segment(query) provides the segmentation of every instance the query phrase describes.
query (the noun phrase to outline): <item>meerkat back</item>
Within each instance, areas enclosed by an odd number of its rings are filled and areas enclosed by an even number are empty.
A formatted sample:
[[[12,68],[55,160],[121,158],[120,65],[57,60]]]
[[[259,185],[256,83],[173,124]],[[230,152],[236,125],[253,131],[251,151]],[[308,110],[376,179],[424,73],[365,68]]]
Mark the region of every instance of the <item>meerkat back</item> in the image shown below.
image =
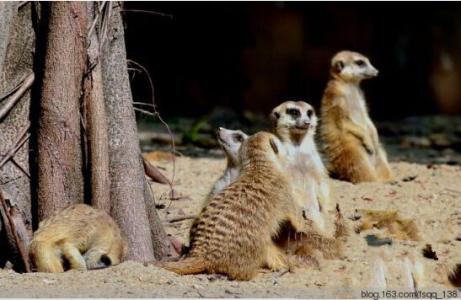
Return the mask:
[[[205,272],[214,273],[223,273],[234,279],[243,280],[248,280],[254,277],[259,269],[264,266],[269,266],[273,267],[283,265],[284,255],[275,245],[272,240],[272,236],[276,235],[284,221],[289,221],[297,228],[301,228],[303,224],[302,214],[295,204],[288,181],[278,160],[278,155],[281,144],[276,137],[268,133],[260,132],[248,138],[243,144],[239,152],[242,166],[241,174],[237,180],[211,199],[194,222],[190,232],[190,251],[184,260],[176,262],[159,263],[158,265],[180,274],[189,274]]]

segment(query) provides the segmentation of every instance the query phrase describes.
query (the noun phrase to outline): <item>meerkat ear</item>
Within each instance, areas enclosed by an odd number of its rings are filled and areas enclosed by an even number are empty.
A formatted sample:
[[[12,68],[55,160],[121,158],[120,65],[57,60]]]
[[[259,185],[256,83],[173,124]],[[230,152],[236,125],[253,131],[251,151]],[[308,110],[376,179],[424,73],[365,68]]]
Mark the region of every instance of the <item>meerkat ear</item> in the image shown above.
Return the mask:
[[[270,140],[270,144],[272,148],[276,155],[277,153],[278,155],[279,151],[278,146],[277,145],[273,139],[271,137]]]
[[[274,121],[279,119],[280,117],[280,113],[276,111],[272,112],[271,117],[273,121],[274,119]]]
[[[344,66],[344,62],[342,61],[337,61],[334,65],[334,70],[338,73],[339,73],[343,70]]]

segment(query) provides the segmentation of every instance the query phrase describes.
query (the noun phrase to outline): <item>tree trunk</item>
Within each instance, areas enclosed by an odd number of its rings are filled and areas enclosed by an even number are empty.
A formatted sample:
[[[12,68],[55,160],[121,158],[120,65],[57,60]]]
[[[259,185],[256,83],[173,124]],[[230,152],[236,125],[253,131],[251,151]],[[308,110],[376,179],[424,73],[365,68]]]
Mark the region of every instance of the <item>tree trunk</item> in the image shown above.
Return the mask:
[[[108,127],[104,100],[102,74],[100,56],[100,48],[96,28],[94,28],[89,39],[90,43],[88,49],[88,60],[87,65],[89,69],[85,81],[84,86],[86,114],[86,128],[88,139],[88,145],[91,198],[92,205],[109,213],[111,209],[110,196],[109,163]],[[94,19],[94,15],[96,10],[94,2],[88,2],[88,31],[90,29]]]
[[[70,204],[83,201],[82,151],[80,129],[80,101],[83,75],[86,61],[86,27],[87,23],[86,12],[86,4],[82,2],[47,2],[43,4],[44,14],[44,20],[48,22],[43,79],[41,89],[40,113],[37,136],[38,152],[38,214],[40,221]]]
[[[154,261],[153,246],[150,237],[149,225],[144,198],[144,174],[142,165],[131,91],[127,69],[124,31],[119,4],[109,1],[107,5],[112,5],[112,16],[108,25],[107,37],[103,46],[102,63],[104,90],[108,120],[109,132],[109,145],[112,215],[121,227],[122,231],[127,235],[130,249],[128,259],[140,261]]]
[[[149,184],[145,179],[144,190],[144,197],[147,209],[148,216],[150,227],[151,237],[154,249],[154,255],[156,260],[160,260],[164,258],[173,257],[178,254],[174,248],[169,238],[166,233],[158,215],[157,210],[155,206],[155,200],[151,192]]]
[[[0,99],[5,96],[27,76],[32,74],[35,39],[35,33],[32,26],[31,7],[33,3],[27,3],[18,8],[21,3],[13,2],[0,2]],[[29,164],[29,157],[30,149],[28,140],[18,150],[12,159],[8,160],[4,166],[0,168],[0,187],[11,197],[10,202],[19,209],[30,229],[32,221],[30,173]],[[29,88],[20,98],[0,123],[0,161],[17,139],[29,121],[31,92]],[[9,261],[16,262],[9,254],[17,254],[18,250],[12,240],[7,240],[0,223],[0,239],[4,239],[0,243],[0,255],[3,262],[6,257]],[[0,110],[5,107],[5,103],[9,101],[12,96],[8,96],[0,101]]]

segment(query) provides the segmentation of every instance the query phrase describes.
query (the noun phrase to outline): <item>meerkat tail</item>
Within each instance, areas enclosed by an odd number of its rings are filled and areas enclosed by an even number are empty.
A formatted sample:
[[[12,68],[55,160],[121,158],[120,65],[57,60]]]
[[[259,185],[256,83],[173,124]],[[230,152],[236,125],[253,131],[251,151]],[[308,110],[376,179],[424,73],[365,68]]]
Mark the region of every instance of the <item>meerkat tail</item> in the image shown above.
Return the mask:
[[[461,264],[458,264],[449,272],[448,277],[448,278],[451,284],[455,287],[461,287]]]
[[[381,257],[377,257],[374,262],[372,277],[370,282],[369,285],[370,288],[378,290],[382,290],[386,289],[387,285],[386,280],[386,267],[382,258]]]
[[[55,247],[52,244],[44,242],[32,242],[30,245],[29,252],[36,267],[38,272],[44,272],[53,273],[64,272],[60,257],[57,255]]]
[[[208,264],[203,258],[197,257],[190,257],[177,261],[172,261],[164,262],[160,261],[155,263],[156,266],[161,267],[165,269],[176,273],[182,275],[197,274],[205,272],[207,270]]]

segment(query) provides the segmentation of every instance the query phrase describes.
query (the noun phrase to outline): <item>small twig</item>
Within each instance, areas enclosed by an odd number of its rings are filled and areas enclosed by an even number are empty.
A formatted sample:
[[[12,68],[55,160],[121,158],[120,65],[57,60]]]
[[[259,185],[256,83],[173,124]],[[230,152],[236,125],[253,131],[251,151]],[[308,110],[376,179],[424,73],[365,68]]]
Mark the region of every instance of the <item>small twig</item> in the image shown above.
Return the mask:
[[[186,216],[181,216],[169,219],[168,222],[171,223],[180,222],[185,220],[194,219],[198,216],[196,215],[184,215]]]
[[[9,90],[2,96],[0,98],[0,102],[5,99],[9,97],[11,94],[15,92],[20,88],[24,81],[27,76],[28,75],[23,75],[21,79],[20,79],[18,84]]]
[[[11,233],[14,237],[17,249],[22,259],[24,267],[26,272],[31,272],[29,257],[27,251],[28,246],[27,243],[26,236],[22,236],[23,241],[19,236],[19,233],[12,214],[14,213],[13,208],[6,203],[6,199],[4,198],[1,189],[0,192],[0,205],[3,212],[5,218],[4,222],[8,222],[10,228],[12,232]],[[23,229],[24,231],[26,227],[23,223]],[[24,232],[21,234],[25,235],[28,233]],[[21,220],[23,222],[22,217]],[[15,212],[18,213],[20,212]]]
[[[5,163],[13,157],[16,153],[28,139],[30,135],[27,131],[29,130],[30,124],[30,123],[24,127],[20,133],[19,137],[7,151],[4,156],[0,162],[0,168],[2,168]]]
[[[172,19],[175,17],[171,14],[164,13],[153,11],[144,10],[134,9],[123,9],[120,11],[124,12],[128,12],[143,13],[150,14],[158,16],[165,17],[171,19]]]
[[[166,122],[165,122],[156,109],[155,102],[155,94],[153,81],[150,75],[150,74],[146,68],[140,64],[132,60],[127,60],[128,63],[131,63],[142,69],[142,70],[145,74],[146,75],[150,85],[151,92],[152,106],[151,106],[154,112],[153,115],[158,118],[163,125],[164,125],[167,130],[171,140],[171,149],[172,153],[175,153],[176,151],[175,143],[173,134],[170,128]],[[172,163],[173,164],[172,169],[171,188],[172,190],[174,186],[174,181],[176,173],[176,160],[174,156]],[[138,108],[139,112],[141,109]],[[143,110],[142,110],[144,112],[147,112]]]
[[[21,98],[26,91],[31,87],[34,81],[34,73],[30,73],[24,80],[21,84],[19,88],[12,94],[11,98],[6,102],[2,108],[0,108],[0,122],[8,113]]]
[[[21,171],[30,179],[31,177],[30,173],[22,167],[18,161],[17,161],[15,157],[12,157],[11,160],[12,163]]]
[[[98,11],[95,16],[92,24],[88,32],[88,36],[87,34],[88,39],[90,39],[94,29],[95,28],[101,14],[107,2],[108,1],[103,1],[101,5],[98,10]]]
[[[171,182],[154,166],[147,160],[143,157],[142,157],[145,173],[145,174],[155,182],[162,184],[167,184],[171,187]]]

